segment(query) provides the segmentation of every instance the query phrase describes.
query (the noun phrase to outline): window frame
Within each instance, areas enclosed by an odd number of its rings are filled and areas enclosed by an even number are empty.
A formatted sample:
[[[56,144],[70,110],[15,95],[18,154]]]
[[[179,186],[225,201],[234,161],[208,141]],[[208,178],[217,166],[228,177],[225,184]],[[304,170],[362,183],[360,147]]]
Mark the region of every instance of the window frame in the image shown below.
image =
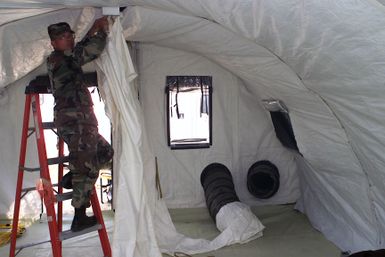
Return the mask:
[[[165,88],[166,98],[166,102],[167,130],[167,143],[171,150],[199,149],[210,148],[212,145],[212,117],[213,113],[212,108],[212,94],[213,90],[212,83],[212,76],[205,76],[183,75],[177,75],[175,76],[166,76],[166,84]],[[208,102],[209,114],[208,112],[209,120],[209,142],[201,143],[196,143],[176,144],[172,144],[171,140],[170,119],[170,92],[171,92],[169,83],[171,79],[175,79],[176,77],[178,81],[180,77],[184,79],[191,78],[200,78],[201,84],[203,79],[208,82],[208,96],[209,104]]]

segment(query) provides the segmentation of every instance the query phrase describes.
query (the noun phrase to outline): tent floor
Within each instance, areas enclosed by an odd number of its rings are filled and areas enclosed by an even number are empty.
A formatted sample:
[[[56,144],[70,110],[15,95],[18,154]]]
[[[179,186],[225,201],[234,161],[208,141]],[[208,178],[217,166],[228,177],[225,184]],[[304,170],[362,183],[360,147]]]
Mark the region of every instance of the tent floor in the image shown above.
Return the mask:
[[[194,255],[194,257],[205,257],[209,256],[222,257],[230,257],[239,256],[250,257],[254,256],[263,257],[275,257],[279,256],[288,257],[340,257],[340,250],[334,245],[325,239],[322,234],[315,230],[304,215],[294,210],[292,205],[281,205],[275,206],[252,207],[253,211],[266,227],[263,237],[257,239],[246,244],[229,246],[210,253],[200,254]],[[195,208],[193,209],[174,209],[170,210],[171,216],[178,231],[190,237],[212,239],[219,233],[205,208]],[[97,233],[93,233],[74,238],[64,241],[63,246],[63,256],[83,257],[86,252],[88,256],[101,256],[102,253],[98,238]],[[43,241],[49,239],[48,228],[46,222],[41,223],[35,222],[32,226],[28,227],[26,232],[17,242],[18,245],[33,242]],[[49,243],[24,249],[16,256],[21,257],[43,257],[50,256],[51,249]],[[113,225],[113,212],[104,212],[105,222],[109,232],[110,238]],[[9,256],[9,244],[0,248],[0,256]],[[65,230],[69,228],[73,216],[67,215],[63,222]]]
[[[236,256],[249,257],[275,257],[279,256],[286,257],[341,257],[341,252],[334,244],[329,241],[319,232],[312,227],[305,215],[293,209],[294,205],[277,205],[273,206],[268,206],[252,207],[252,210],[266,228],[263,232],[263,236],[246,244],[240,244],[229,246],[209,253],[193,255],[196,257],[232,257]],[[203,237],[207,239],[212,239],[219,233],[207,210],[202,209],[174,209],[170,210],[171,216],[178,231],[190,237]]]

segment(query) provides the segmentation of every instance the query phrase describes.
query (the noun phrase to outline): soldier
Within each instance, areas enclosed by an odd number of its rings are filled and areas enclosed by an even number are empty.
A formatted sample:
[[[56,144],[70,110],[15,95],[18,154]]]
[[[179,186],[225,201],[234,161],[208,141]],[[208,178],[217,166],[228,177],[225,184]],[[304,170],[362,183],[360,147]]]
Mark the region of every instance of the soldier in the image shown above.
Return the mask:
[[[85,209],[90,206],[90,195],[99,174],[99,169],[112,160],[113,150],[109,144],[98,132],[97,121],[94,114],[91,96],[83,77],[82,65],[93,60],[99,56],[105,47],[107,34],[108,19],[104,17],[96,20],[84,39],[74,45],[74,33],[68,23],[62,22],[50,25],[47,30],[54,50],[47,59],[47,68],[55,101],[54,112],[54,120],[59,136],[68,144],[69,154],[69,171],[60,183],[64,188],[73,188],[73,196],[71,204],[75,209],[75,214],[70,229],[75,232],[97,224],[96,216],[88,217]]]

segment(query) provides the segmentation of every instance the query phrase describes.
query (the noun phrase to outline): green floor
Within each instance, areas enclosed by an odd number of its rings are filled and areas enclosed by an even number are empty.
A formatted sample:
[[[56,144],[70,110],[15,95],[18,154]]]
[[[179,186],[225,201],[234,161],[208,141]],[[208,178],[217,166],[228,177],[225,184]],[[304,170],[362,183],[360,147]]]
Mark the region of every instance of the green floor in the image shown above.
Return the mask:
[[[194,257],[206,257],[210,256],[221,257],[233,257],[237,256],[242,257],[340,257],[340,250],[320,233],[312,228],[306,216],[294,210],[292,205],[281,205],[277,206],[252,207],[253,211],[265,226],[264,236],[246,244],[229,246],[210,253],[194,255]],[[212,239],[219,233],[210,217],[205,209],[174,209],[170,211],[177,230],[192,237],[203,237],[208,239]]]
[[[280,206],[272,206],[256,207],[252,210],[266,227],[263,237],[257,239],[246,244],[229,246],[209,253],[194,255],[194,257],[280,257],[340,257],[340,250],[324,238],[322,234],[312,228],[306,217],[302,214],[294,210],[292,205],[282,205]],[[195,209],[174,209],[170,210],[171,216],[178,231],[190,237],[212,239],[216,237],[219,233],[205,208],[199,208]],[[89,256],[96,257],[102,255],[97,233],[93,233],[93,235],[86,235],[79,238],[75,238],[65,241],[63,245],[63,257],[78,257]],[[34,242],[49,239],[48,233],[47,224],[37,222],[30,227],[22,238],[18,239],[18,244],[22,244],[28,242]],[[52,256],[50,253],[50,244],[47,243],[42,245],[36,246],[22,250],[17,256],[20,257],[45,257]],[[111,232],[113,225],[113,212],[104,212],[105,221],[111,236]],[[6,257],[9,253],[9,244],[0,248],[0,257]],[[68,227],[71,221],[71,217],[66,217],[64,224]],[[181,257],[189,255],[177,254],[175,256]]]

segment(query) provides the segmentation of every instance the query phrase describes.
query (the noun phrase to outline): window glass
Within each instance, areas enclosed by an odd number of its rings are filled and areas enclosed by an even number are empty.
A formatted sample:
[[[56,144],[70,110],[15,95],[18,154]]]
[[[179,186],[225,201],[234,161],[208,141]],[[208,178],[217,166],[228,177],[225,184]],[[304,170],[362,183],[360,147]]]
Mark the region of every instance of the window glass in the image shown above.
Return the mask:
[[[167,105],[168,139],[168,143],[171,149],[208,148],[212,142],[211,128],[212,118],[211,102],[212,82],[212,78],[208,76],[167,76],[166,81]]]

